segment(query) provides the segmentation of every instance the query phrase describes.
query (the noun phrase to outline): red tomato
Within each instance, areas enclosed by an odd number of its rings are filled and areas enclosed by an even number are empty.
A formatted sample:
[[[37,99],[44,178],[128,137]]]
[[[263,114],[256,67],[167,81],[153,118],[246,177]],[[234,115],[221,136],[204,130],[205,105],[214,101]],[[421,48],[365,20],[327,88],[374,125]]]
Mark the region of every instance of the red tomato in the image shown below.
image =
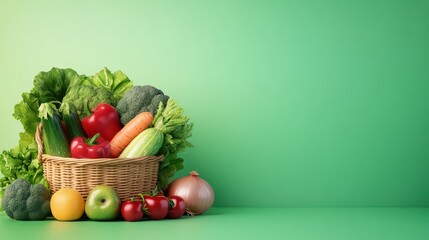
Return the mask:
[[[160,195],[155,196],[151,196],[145,195],[144,197],[145,203],[146,213],[149,217],[149,218],[153,220],[157,220],[165,218],[168,212],[169,208],[169,204],[168,199],[164,196],[158,196]]]
[[[127,221],[138,221],[142,219],[144,215],[143,210],[143,205],[142,201],[138,201],[128,200],[124,202],[123,202],[121,206],[121,213],[123,218]]]
[[[173,219],[178,218],[180,218],[185,213],[186,207],[185,201],[179,196],[170,196],[169,199],[171,200],[172,204],[169,209],[168,211],[167,218]]]

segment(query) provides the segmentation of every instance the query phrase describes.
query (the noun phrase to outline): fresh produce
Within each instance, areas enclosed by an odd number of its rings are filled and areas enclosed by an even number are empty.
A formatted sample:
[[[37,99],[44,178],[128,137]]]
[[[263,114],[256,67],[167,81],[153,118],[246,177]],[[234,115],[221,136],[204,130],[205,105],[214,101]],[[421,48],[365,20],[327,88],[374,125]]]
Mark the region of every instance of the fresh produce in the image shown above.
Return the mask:
[[[203,179],[199,177],[199,174],[195,171],[191,171],[189,176],[182,177],[173,181],[168,188],[168,196],[180,196],[185,202],[188,213],[193,214],[202,214],[211,207],[214,201],[214,192],[210,184]]]
[[[168,211],[167,218],[174,219],[179,218],[184,215],[184,214],[186,210],[186,204],[182,197],[176,196],[169,196],[169,209]]]
[[[75,138],[78,137],[86,137],[86,134],[82,126],[82,124],[78,114],[76,108],[73,103],[62,103],[60,109],[59,109],[61,114],[67,130],[68,140],[71,141]]]
[[[164,140],[164,136],[162,132],[155,128],[150,128],[145,130],[136,137],[131,141],[120,155],[119,158],[131,158],[149,156],[153,156],[158,152],[162,145]]]
[[[73,129],[73,126],[79,126],[76,112],[80,117],[97,114],[88,112],[92,104],[100,105],[107,104],[113,107],[118,102],[117,109],[121,107],[127,115],[134,111],[134,115],[129,115],[129,119],[134,119],[142,111],[151,112],[153,119],[149,126],[133,132],[124,128],[123,140],[128,138],[128,143],[120,141],[111,145],[119,145],[125,152],[135,139],[147,139],[137,144],[134,150],[129,150],[130,154],[125,157],[133,157],[133,154],[140,155],[164,155],[164,161],[160,164],[158,178],[158,187],[163,190],[167,187],[175,173],[183,167],[183,159],[177,155],[186,148],[192,146],[188,139],[191,135],[192,125],[188,117],[183,114],[184,109],[160,90],[147,85],[135,88],[133,96],[141,96],[136,100],[131,97],[132,83],[121,71],[112,73],[106,68],[92,76],[79,75],[74,70],[54,68],[48,72],[42,72],[35,77],[33,90],[22,95],[22,101],[15,106],[14,116],[23,124],[24,132],[20,134],[19,145],[9,151],[3,151],[0,157],[0,170],[4,176],[0,180],[0,197],[8,184],[18,178],[24,178],[33,183],[42,183],[47,187],[47,183],[43,176],[42,167],[37,158],[37,145],[34,138],[36,128],[40,122],[39,115],[43,117],[51,116],[49,110],[39,114],[39,108],[43,103],[58,114],[56,109],[61,106],[62,119],[69,130],[66,136],[66,143],[75,137],[83,134],[81,129]],[[70,145],[66,148],[60,148],[52,142],[60,143],[60,141],[49,142],[51,138],[45,133],[45,154],[69,156],[61,153],[70,152]],[[82,127],[85,133],[90,138],[98,132],[103,136],[103,131],[112,131],[112,121],[104,125],[100,122],[91,126],[101,125],[103,129],[88,135],[82,120]],[[119,126],[110,137],[104,137],[107,141],[111,141],[122,128],[122,124],[118,121]],[[133,104],[141,104],[140,108],[127,109]],[[57,139],[62,136],[54,134]],[[119,101],[124,101],[120,107]],[[55,128],[58,132],[61,128]],[[107,90],[107,94],[102,92]]]
[[[131,142],[123,151],[119,157],[131,158],[162,154],[164,155],[164,161],[160,164],[157,184],[159,189],[163,190],[167,187],[175,173],[179,170],[183,168],[183,159],[177,157],[177,154],[188,147],[192,147],[192,144],[187,140],[191,135],[193,124],[189,122],[189,117],[184,115],[184,110],[174,99],[170,98],[167,103],[166,107],[162,102],[159,103],[159,107],[150,127],[146,129],[131,141]]]
[[[120,211],[121,206],[121,202],[118,195],[115,190],[111,187],[106,185],[98,185],[91,190],[86,200],[85,207],[85,212],[88,217],[92,220],[111,220],[115,219],[118,215]]]
[[[130,158],[140,157],[161,154],[165,156],[164,160],[160,165],[158,176],[158,186],[161,190],[165,189],[173,176],[174,176],[175,172],[183,168],[183,159],[177,157],[177,153],[192,145],[187,139],[191,136],[191,132],[193,125],[189,122],[189,118],[183,114],[184,109],[176,103],[176,101],[170,98],[165,107],[160,101],[158,110],[150,127],[146,129],[131,141],[131,142],[124,150],[119,157]]]
[[[74,158],[111,158],[111,151],[109,142],[101,137],[99,133],[98,133],[91,138],[81,137],[77,137],[73,139],[70,145],[71,155]]]
[[[114,137],[110,142],[111,149],[112,153],[112,157],[118,157],[129,143],[139,134],[148,127],[151,123],[153,119],[153,113],[147,112],[140,113],[124,126]]]
[[[151,112],[154,116],[158,109],[160,102],[163,102],[164,106],[169,98],[169,97],[163,94],[161,90],[149,85],[145,85],[143,86],[134,86],[128,91],[124,95],[119,101],[116,107],[121,119],[122,124],[125,125],[141,112]]]
[[[165,196],[159,195],[154,196],[150,195],[144,195],[143,197],[144,199],[145,213],[150,219],[154,220],[158,220],[163,219],[167,216],[169,208],[169,202],[167,198]]]
[[[54,218],[60,221],[72,221],[77,220],[81,218],[84,212],[85,208],[85,203],[84,199],[81,194],[77,191],[73,189],[69,188],[63,188],[53,193],[51,200],[50,205]]]
[[[69,147],[69,142],[64,131],[60,117],[57,109],[53,102],[49,102],[47,103],[42,103],[39,108],[39,116],[41,120],[43,129],[43,134],[44,152],[49,155],[55,156],[66,157],[70,157],[71,155]]]
[[[124,201],[121,206],[121,214],[123,218],[127,221],[137,221],[142,220],[144,216],[143,207],[143,203],[141,200],[137,200],[133,197],[132,199]]]
[[[188,116],[184,115],[184,110],[175,100],[170,98],[167,102],[166,106],[160,102],[160,104],[151,126],[162,131],[164,135],[164,141],[160,150],[157,154],[164,154],[164,161],[160,164],[157,183],[159,189],[164,190],[168,185],[177,171],[183,168],[183,158],[180,158],[176,155],[192,145],[188,140],[192,133],[193,124],[188,120],[190,120]]]
[[[106,103],[100,103],[92,110],[92,114],[82,119],[82,125],[88,137],[91,137],[98,133],[99,133],[102,138],[110,142],[114,136],[121,130],[122,126],[120,122],[118,114],[114,107]]]
[[[126,75],[119,71],[112,73],[106,68],[93,76],[80,75],[71,69],[52,68],[49,72],[41,72],[35,76],[31,91],[22,93],[22,99],[19,103],[15,105],[13,116],[20,121],[23,127],[24,131],[19,134],[19,144],[15,147],[7,151],[3,151],[0,156],[0,170],[3,176],[0,180],[0,197],[8,185],[18,178],[25,178],[33,184],[41,183],[48,187],[47,182],[43,175],[42,167],[37,158],[37,145],[35,139],[36,129],[40,121],[38,109],[41,103],[56,101],[61,102],[65,96],[73,89],[82,85],[91,85],[99,89],[105,89],[113,94],[115,101],[118,101],[133,85]],[[76,110],[84,113],[87,107],[82,105]],[[69,98],[79,97],[70,93]]]
[[[82,84],[87,85],[92,85],[98,88],[102,88],[107,90],[113,94],[115,101],[115,105],[132,86],[132,82],[124,73],[120,71],[112,72],[105,67],[99,72],[92,76],[88,77],[83,80]]]
[[[7,215],[11,218],[19,220],[42,220],[46,218],[51,212],[50,207],[50,195],[47,189],[41,184],[32,184],[28,181],[24,179],[20,178],[16,180],[6,188],[1,204]]]

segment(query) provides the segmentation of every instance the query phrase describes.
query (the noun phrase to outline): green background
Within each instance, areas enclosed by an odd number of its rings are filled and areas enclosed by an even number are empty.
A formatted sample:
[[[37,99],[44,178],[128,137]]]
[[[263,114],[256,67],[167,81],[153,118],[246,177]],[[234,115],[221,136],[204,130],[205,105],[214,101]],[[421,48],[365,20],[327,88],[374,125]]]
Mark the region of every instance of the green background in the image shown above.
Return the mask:
[[[14,105],[20,101],[20,94],[31,89],[34,76],[53,67],[74,68],[78,73],[92,75],[104,67],[125,72],[134,83],[154,85],[179,101],[195,124],[192,140],[196,147],[184,153],[185,167],[178,176],[186,175],[190,170],[196,170],[214,187],[216,194],[215,207],[350,206],[429,206],[428,170],[429,166],[429,110],[429,73],[427,69],[429,61],[429,3],[425,1],[149,1],[18,1],[0,2],[0,92],[1,100],[0,149],[8,149],[17,145],[21,125],[12,116]]]

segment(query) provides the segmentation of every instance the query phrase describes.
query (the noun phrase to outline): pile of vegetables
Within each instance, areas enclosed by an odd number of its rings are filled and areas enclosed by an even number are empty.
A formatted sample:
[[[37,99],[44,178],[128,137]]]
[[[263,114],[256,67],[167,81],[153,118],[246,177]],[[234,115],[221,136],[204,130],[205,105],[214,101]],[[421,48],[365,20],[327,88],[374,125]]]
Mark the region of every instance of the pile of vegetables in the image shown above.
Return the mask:
[[[0,197],[4,195],[5,188],[15,180],[21,178],[26,180],[31,184],[41,184],[48,188],[47,182],[43,175],[43,169],[37,158],[37,145],[35,139],[36,127],[42,122],[45,153],[52,155],[67,157],[137,157],[163,154],[165,158],[159,168],[158,189],[165,190],[176,172],[183,168],[183,159],[177,155],[186,148],[193,146],[188,140],[191,135],[193,125],[188,117],[184,115],[184,109],[173,99],[164,94],[161,90],[148,85],[140,86],[134,86],[131,80],[121,71],[112,72],[106,68],[92,76],[81,75],[71,69],[52,68],[49,72],[41,72],[35,77],[31,91],[22,94],[22,99],[14,108],[14,117],[21,122],[24,131],[20,133],[19,143],[15,148],[3,151],[0,155],[0,171],[3,176],[0,180]],[[106,149],[103,154],[99,156],[102,146]],[[75,155],[84,147],[86,151]],[[95,155],[89,155],[90,150]]]

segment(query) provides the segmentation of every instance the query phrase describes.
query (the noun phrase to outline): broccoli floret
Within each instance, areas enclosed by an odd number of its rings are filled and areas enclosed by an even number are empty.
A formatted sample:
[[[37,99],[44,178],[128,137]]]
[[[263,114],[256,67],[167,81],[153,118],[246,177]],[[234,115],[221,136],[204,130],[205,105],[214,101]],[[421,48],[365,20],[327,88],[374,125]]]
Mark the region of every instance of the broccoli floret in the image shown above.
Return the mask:
[[[33,185],[29,182],[22,178],[16,180],[6,188],[1,204],[4,210],[9,217],[14,219],[21,220],[42,220],[49,216],[51,212],[50,207],[50,195],[47,189],[41,184],[37,184]]]
[[[149,106],[145,107],[144,107],[139,111],[142,112],[150,112],[155,116],[157,112],[159,105],[160,102],[162,102],[164,107],[166,105],[169,98],[169,96],[161,94],[157,95],[152,99],[152,100]]]
[[[116,102],[114,97],[112,93],[105,89],[96,87],[91,85],[76,85],[71,88],[65,96],[62,101],[64,102],[73,103],[75,106],[80,118],[86,117],[91,114],[90,110],[92,109],[101,102],[109,104],[115,106]]]
[[[120,115],[122,124],[126,124],[138,114],[145,111],[150,111],[155,116],[160,101],[166,103],[169,97],[165,95],[161,90],[149,85],[145,85],[143,86],[134,86],[128,91],[124,95],[118,103],[116,109]]]

